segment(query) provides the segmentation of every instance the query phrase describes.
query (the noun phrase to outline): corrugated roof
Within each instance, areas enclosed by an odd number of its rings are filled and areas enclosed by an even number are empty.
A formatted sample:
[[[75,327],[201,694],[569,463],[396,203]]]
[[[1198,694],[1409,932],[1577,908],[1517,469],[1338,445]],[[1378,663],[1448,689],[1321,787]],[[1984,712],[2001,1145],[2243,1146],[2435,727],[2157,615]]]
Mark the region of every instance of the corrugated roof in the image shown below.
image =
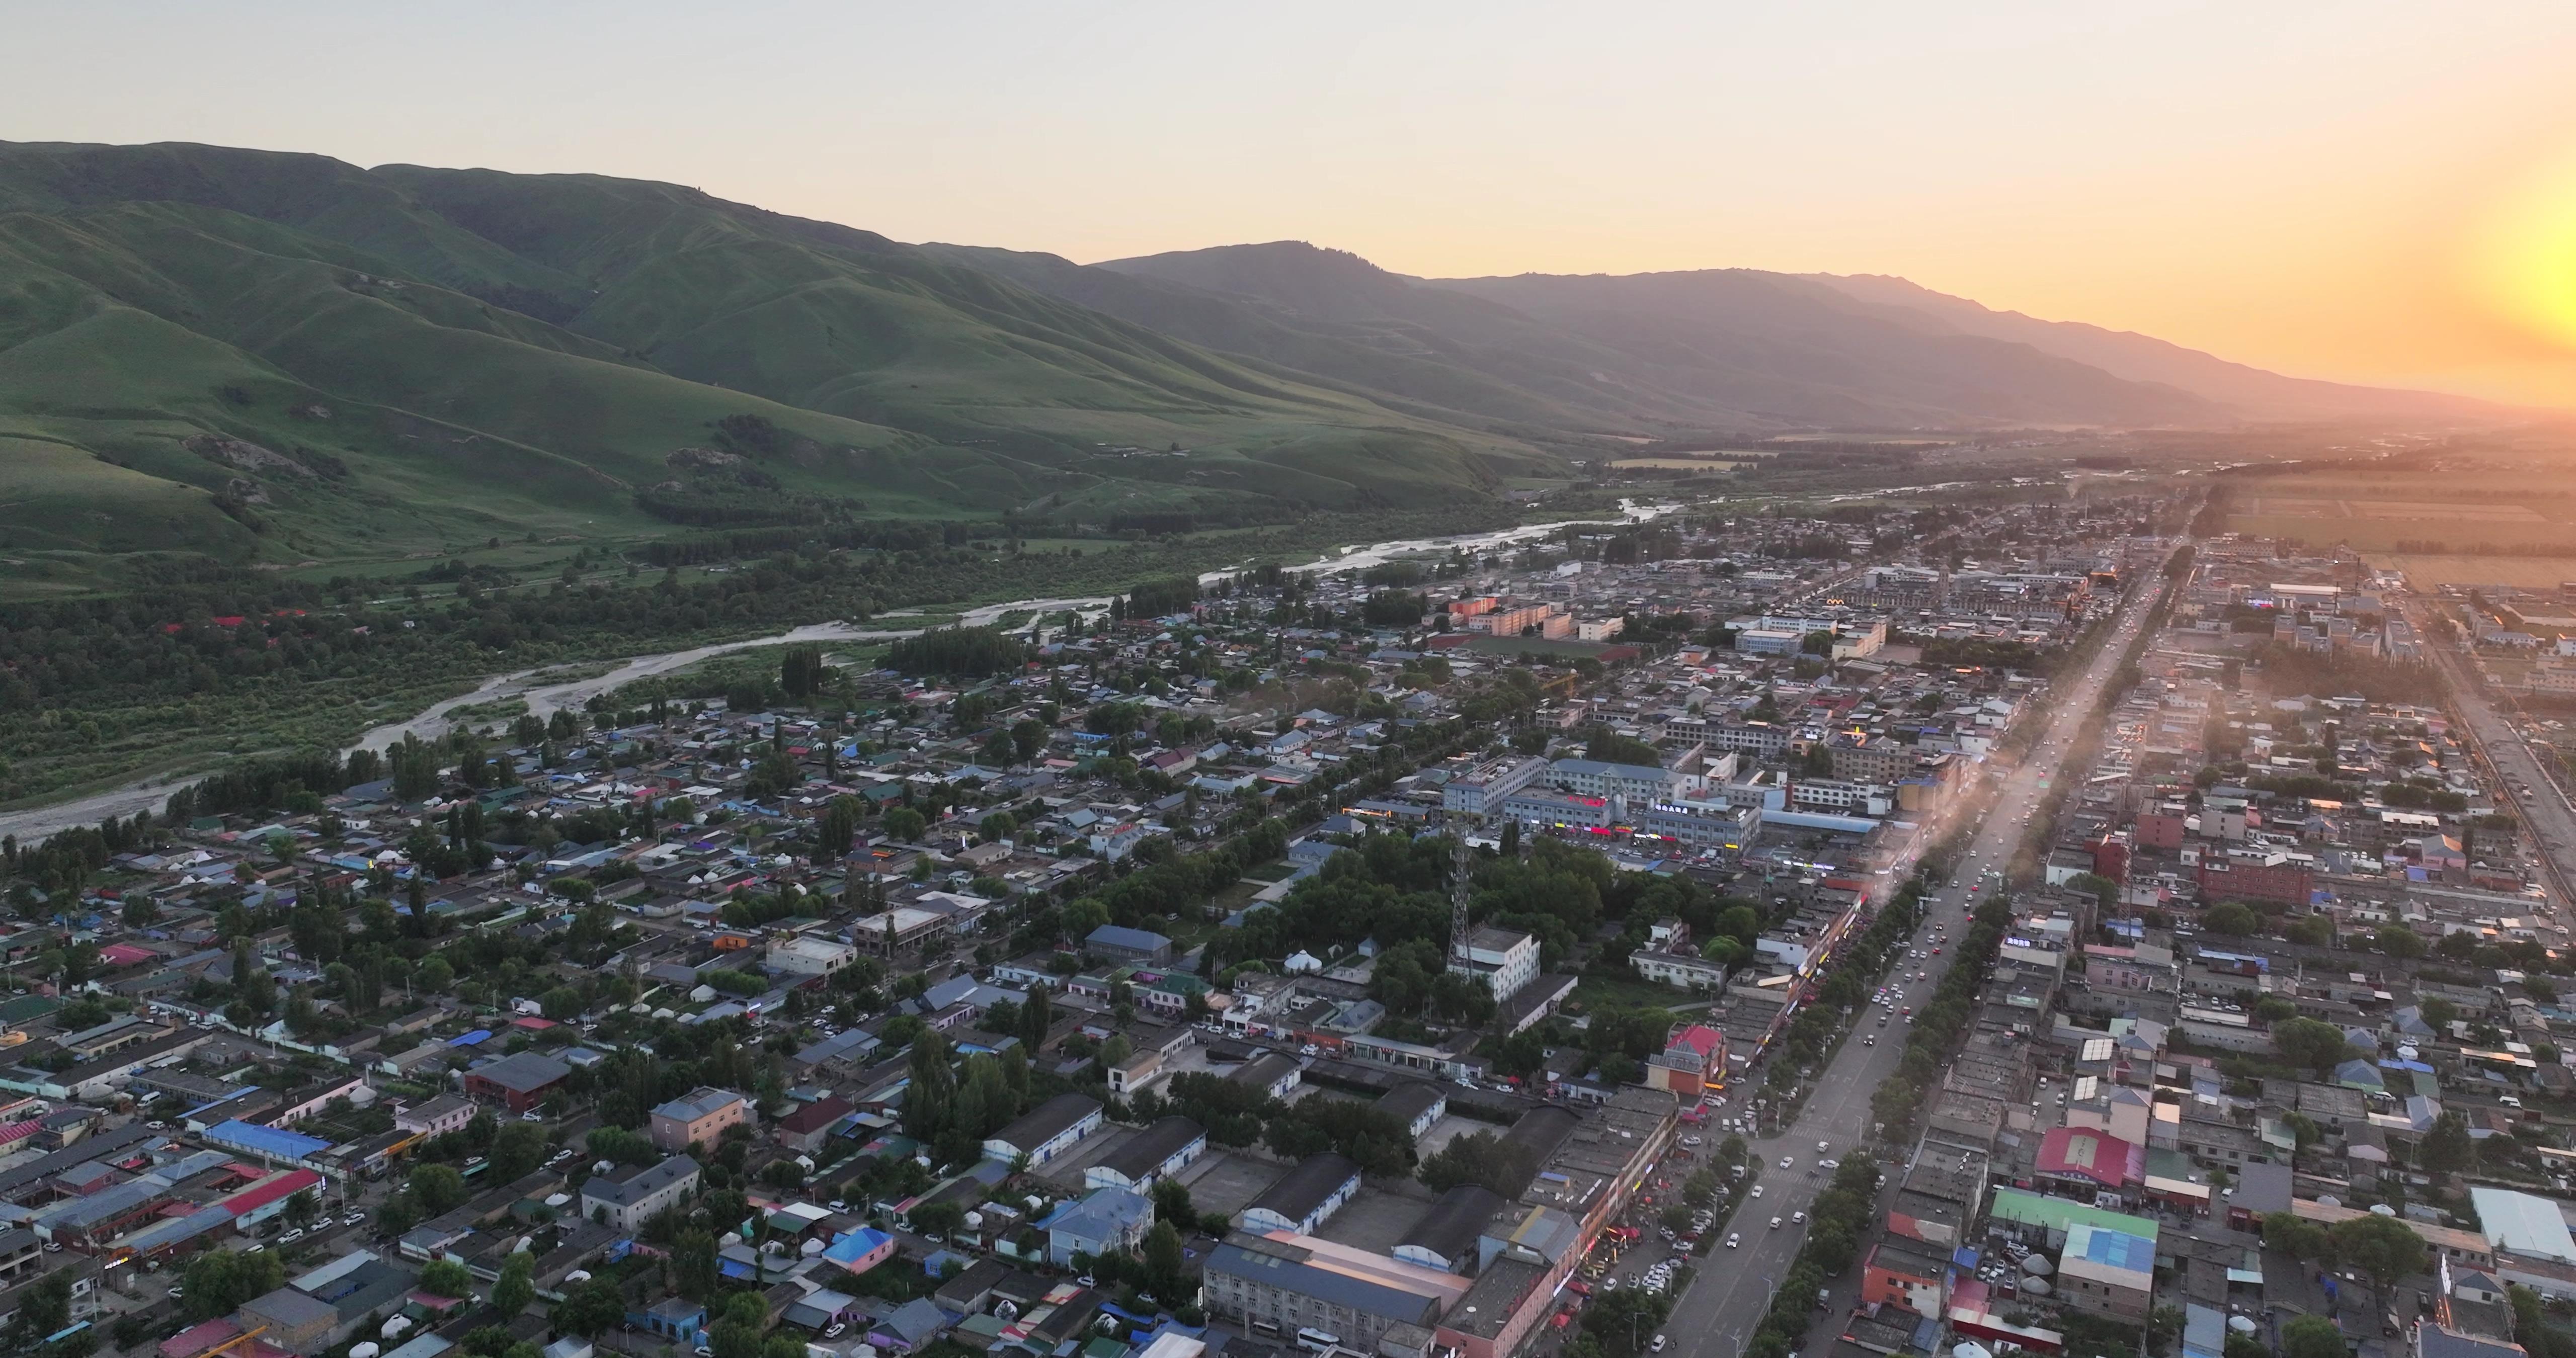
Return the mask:
[[[2485,1187],[2471,1187],[2472,1201],[2488,1242],[2496,1248],[2529,1257],[2576,1264],[2576,1244],[2556,1201],[2510,1190]]]

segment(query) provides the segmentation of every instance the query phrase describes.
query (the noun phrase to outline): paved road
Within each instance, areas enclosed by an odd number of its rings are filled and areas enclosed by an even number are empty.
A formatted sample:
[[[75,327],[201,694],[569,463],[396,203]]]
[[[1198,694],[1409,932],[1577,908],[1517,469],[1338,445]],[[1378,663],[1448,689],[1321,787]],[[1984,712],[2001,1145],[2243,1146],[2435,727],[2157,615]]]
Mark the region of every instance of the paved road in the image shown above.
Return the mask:
[[[1732,1228],[1743,1236],[1741,1248],[1713,1250],[1666,1324],[1667,1358],[1733,1357],[1770,1305],[1771,1293],[1803,1242],[1803,1232],[1788,1222],[1791,1213],[1809,1208],[1828,1176],[1809,1177],[1821,1139],[1837,1158],[1853,1149],[1871,1129],[1870,1097],[1901,1060],[1904,1025],[1878,1028],[1875,1014],[1864,1013],[1857,1033],[1881,1038],[1873,1047],[1854,1036],[1827,1066],[1799,1117],[1785,1132],[1750,1143],[1763,1163],[1764,1198],[1745,1203]],[[1914,945],[1929,953],[1931,925],[1945,925],[1954,938],[1964,933],[1966,901],[1980,873],[2007,864],[2031,812],[2049,788],[2042,786],[2067,759],[2068,747],[2168,583],[2161,575],[2124,605],[2116,628],[2073,688],[2051,692],[2051,727],[2022,766],[2007,775],[1977,828],[1955,884],[1926,899],[1926,921]],[[1905,975],[1926,970],[1928,980],[1906,983],[1900,1005],[1922,1005],[1954,958],[1946,945],[1941,956],[1905,962]],[[1901,1180],[1901,1167],[1889,1166],[1890,1187]],[[1744,1100],[1738,1097],[1723,1113],[1739,1112]],[[1776,1231],[1768,1225],[1775,1214],[1784,1222]],[[1784,1156],[1795,1160],[1788,1170],[1778,1163]]]
[[[2497,790],[2509,798],[2537,844],[2559,911],[2556,922],[2564,929],[2572,922],[2567,910],[2576,900],[2576,811],[2517,729],[2501,714],[2468,659],[2456,653],[2428,623],[2432,620],[2420,613],[2413,619],[2448,683],[2454,706],[2502,784]]]

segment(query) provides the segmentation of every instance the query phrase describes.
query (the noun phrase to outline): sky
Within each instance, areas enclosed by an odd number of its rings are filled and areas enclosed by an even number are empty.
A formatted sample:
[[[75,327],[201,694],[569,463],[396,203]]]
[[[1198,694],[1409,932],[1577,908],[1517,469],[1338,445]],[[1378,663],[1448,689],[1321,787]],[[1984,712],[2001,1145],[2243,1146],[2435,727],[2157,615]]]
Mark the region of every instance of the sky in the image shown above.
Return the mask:
[[[390,162],[648,177],[891,236],[1049,251],[1083,261],[1239,242],[1302,238],[1415,275],[1631,272],[1719,267],[1896,275],[1995,307],[2143,332],[2289,373],[2576,408],[2576,5],[2503,0],[2473,6],[2294,0],[2220,4],[1843,0],[1839,5],[1411,3],[852,3],[236,4],[33,6],[9,19],[18,62],[0,89],[0,138],[34,141],[192,141],[327,154],[365,166]]]

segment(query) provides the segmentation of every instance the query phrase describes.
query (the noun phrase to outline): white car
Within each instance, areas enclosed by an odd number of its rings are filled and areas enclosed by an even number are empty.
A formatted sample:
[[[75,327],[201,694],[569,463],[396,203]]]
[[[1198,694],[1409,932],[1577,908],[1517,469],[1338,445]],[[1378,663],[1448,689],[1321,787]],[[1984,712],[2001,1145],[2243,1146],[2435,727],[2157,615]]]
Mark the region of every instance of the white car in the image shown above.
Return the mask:
[[[294,1242],[303,1238],[306,1233],[302,1228],[290,1228],[281,1234],[278,1242],[282,1244]]]
[[[1734,1249],[1740,1247],[1740,1233],[1730,1233],[1725,1243],[1727,1248]]]
[[[1784,1156],[1779,1163],[1779,1167],[1784,1170],[1790,1169],[1794,1167],[1794,1157]]]
[[[1758,1183],[1751,1187],[1749,1191],[1749,1197],[1758,1199],[1763,1196],[1764,1190],[1764,1186]]]

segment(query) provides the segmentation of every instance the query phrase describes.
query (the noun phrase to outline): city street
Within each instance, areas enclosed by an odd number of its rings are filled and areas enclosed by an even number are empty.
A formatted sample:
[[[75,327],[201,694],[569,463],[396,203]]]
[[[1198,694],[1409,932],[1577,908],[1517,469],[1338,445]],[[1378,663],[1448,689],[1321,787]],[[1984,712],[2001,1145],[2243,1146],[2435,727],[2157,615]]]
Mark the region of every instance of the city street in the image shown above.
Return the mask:
[[[2575,899],[2576,883],[2576,810],[2517,729],[2499,712],[2474,671],[2472,662],[2456,653],[2446,641],[2432,640],[2441,634],[2427,625],[2433,620],[2420,610],[2413,618],[2447,682],[2454,707],[2496,775],[2500,787],[2532,835],[2538,853],[2549,872],[2553,897],[2562,902]],[[2562,915],[2557,923],[2570,922]]]
[[[1822,1140],[1836,1159],[1861,1145],[1871,1128],[1871,1095],[1901,1061],[1903,1020],[1882,1030],[1865,1010],[1856,1030],[1817,1078],[1813,1093],[1794,1123],[1779,1135],[1749,1141],[1763,1165],[1764,1198],[1744,1204],[1733,1228],[1744,1236],[1741,1248],[1729,1252],[1722,1243],[1708,1255],[1694,1284],[1678,1302],[1663,1331],[1685,1357],[1735,1355],[1767,1309],[1776,1281],[1786,1272],[1804,1237],[1788,1218],[1810,1206],[1830,1176],[1811,1176]],[[1906,983],[1900,1005],[1924,1003],[1956,956],[1953,948],[1929,957],[1933,924],[1945,925],[1953,941],[1964,935],[1966,905],[1982,873],[2007,864],[2051,778],[2070,756],[2069,746],[2169,583],[2160,575],[2123,606],[2120,620],[2074,686],[2050,691],[2049,729],[2019,769],[2005,777],[1950,885],[1925,899],[1925,923],[1909,946],[1926,952],[1924,960],[1903,959],[1904,972],[1927,971],[1927,981]],[[1843,1314],[1856,1295],[1856,1272],[1839,1283],[1832,1313]],[[1902,1165],[1884,1166],[1891,1191],[1902,1179]],[[1874,1047],[1858,1040],[1865,1033],[1881,1037]],[[1768,1224],[1776,1214],[1784,1222],[1776,1231]]]

